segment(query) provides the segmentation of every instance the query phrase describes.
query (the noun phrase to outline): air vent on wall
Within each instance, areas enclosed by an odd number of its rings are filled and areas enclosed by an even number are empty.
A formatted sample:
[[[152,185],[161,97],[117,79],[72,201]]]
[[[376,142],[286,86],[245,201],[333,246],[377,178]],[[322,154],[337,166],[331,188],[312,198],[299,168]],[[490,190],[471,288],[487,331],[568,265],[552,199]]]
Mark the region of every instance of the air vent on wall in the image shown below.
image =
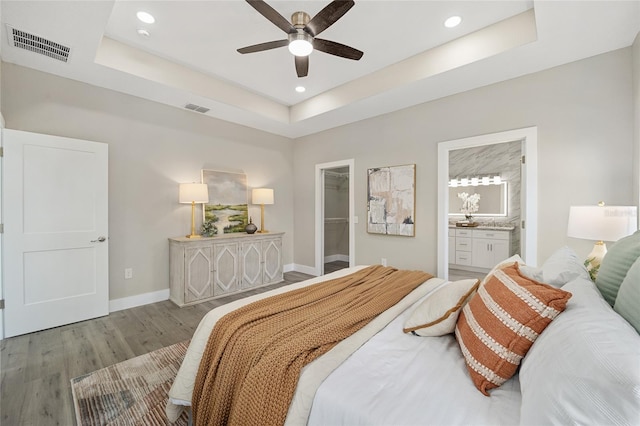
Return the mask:
[[[44,38],[12,27],[7,25],[11,45],[15,47],[27,50],[44,55],[49,57],[66,63],[68,60],[71,48]]]
[[[204,107],[189,103],[190,104],[185,105],[185,108],[191,110],[201,113],[205,113],[209,111],[211,109]]]

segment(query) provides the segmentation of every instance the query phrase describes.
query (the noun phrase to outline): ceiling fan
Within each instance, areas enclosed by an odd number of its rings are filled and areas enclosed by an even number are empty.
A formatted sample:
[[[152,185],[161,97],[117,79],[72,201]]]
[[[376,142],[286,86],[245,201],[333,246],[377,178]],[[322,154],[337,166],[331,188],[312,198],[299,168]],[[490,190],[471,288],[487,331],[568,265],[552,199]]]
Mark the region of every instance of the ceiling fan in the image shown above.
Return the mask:
[[[363,56],[363,52],[347,45],[323,39],[317,38],[319,34],[337,21],[354,5],[354,1],[334,0],[312,18],[305,12],[299,11],[292,14],[291,23],[263,0],[246,0],[253,8],[270,21],[288,34],[288,39],[267,42],[236,49],[239,53],[244,54],[257,52],[281,47],[288,46],[291,53],[295,55],[295,66],[298,77],[304,77],[308,75],[309,60],[308,56],[314,49],[333,55],[354,60],[358,60]]]

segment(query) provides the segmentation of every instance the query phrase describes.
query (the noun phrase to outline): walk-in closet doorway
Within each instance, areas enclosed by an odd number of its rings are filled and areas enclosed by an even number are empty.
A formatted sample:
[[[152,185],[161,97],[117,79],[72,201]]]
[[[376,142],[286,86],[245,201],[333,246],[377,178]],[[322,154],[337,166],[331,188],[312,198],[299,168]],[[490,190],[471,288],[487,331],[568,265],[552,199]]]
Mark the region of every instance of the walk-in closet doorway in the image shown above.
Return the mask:
[[[321,275],[350,266],[355,265],[353,216],[354,196],[353,174],[354,164],[353,159],[316,165],[316,275]]]

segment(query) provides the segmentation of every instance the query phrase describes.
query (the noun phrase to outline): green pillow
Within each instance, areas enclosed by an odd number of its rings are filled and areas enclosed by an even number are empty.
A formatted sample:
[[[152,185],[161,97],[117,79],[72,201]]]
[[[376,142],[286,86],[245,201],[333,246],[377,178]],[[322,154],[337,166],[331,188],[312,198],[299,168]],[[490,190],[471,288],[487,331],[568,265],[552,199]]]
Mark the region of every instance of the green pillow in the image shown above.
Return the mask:
[[[610,248],[602,261],[595,283],[605,300],[612,306],[615,304],[617,293],[628,271],[636,260],[640,255],[640,230],[633,234],[623,238],[614,243]]]
[[[640,257],[634,263],[629,270],[620,287],[613,309],[623,317],[640,333]]]

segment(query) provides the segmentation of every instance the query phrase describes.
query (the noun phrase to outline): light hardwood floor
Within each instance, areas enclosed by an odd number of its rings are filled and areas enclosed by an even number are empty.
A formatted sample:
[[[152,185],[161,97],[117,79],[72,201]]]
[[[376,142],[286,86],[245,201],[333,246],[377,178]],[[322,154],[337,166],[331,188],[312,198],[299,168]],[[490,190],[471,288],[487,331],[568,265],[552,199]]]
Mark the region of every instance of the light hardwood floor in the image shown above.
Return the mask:
[[[190,338],[202,317],[213,308],[237,299],[310,278],[311,276],[296,272],[287,272],[284,282],[188,307],[180,308],[169,301],[165,301],[112,313],[108,316],[16,337],[6,339],[0,342],[0,425],[10,425],[75,425],[75,420],[70,383],[73,378]]]

